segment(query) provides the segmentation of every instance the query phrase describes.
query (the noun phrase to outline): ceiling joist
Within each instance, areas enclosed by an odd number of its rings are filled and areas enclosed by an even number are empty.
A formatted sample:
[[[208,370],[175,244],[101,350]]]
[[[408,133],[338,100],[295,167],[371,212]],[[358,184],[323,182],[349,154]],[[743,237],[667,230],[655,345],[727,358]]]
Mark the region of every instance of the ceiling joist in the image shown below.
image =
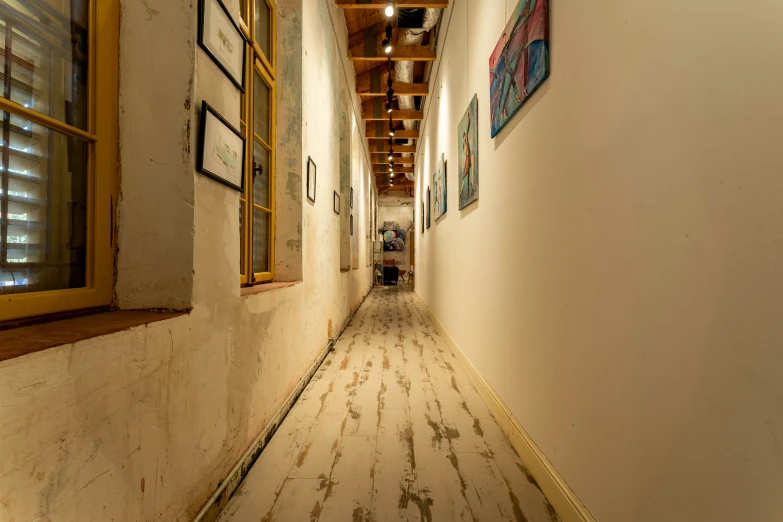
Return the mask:
[[[414,166],[394,166],[394,174],[402,174],[407,173],[414,174]],[[388,167],[380,166],[374,166],[374,172],[377,174],[388,174]]]
[[[336,4],[338,8],[347,9],[381,9],[385,8],[387,4],[387,0],[337,0]],[[448,7],[448,0],[395,0],[395,5],[398,9],[413,8],[439,8],[444,9]]]
[[[391,115],[383,111],[378,115],[378,111],[370,110],[364,110],[363,112],[362,119],[368,121],[389,121],[389,119],[394,121],[409,120],[423,120],[423,111],[417,110],[393,110]]]

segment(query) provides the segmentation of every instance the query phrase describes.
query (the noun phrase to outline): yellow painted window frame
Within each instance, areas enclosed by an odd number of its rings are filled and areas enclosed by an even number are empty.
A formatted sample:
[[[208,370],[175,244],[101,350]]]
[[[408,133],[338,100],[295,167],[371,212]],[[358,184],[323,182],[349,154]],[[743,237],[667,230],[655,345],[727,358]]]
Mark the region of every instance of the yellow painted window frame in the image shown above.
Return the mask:
[[[0,322],[110,305],[113,292],[115,244],[113,226],[117,197],[118,133],[119,93],[118,78],[119,34],[119,2],[94,0],[89,5],[89,67],[88,130],[84,131],[0,97],[0,111],[6,111],[63,134],[83,139],[89,144],[88,197],[89,217],[87,221],[87,258],[86,263],[87,285],[82,288],[4,295],[0,296]]]
[[[276,89],[275,74],[276,52],[276,3],[272,0],[264,0],[269,7],[271,23],[270,32],[270,57],[265,56],[255,39],[255,0],[243,0],[242,13],[247,19],[241,20],[240,25],[248,40],[248,47],[246,69],[246,87],[241,99],[241,116],[240,127],[249,144],[245,171],[245,189],[239,200],[243,204],[241,248],[243,254],[242,265],[244,273],[240,269],[240,285],[250,285],[272,281],[274,276],[276,214],[275,210],[276,120]],[[269,249],[268,254],[269,272],[253,272],[253,213],[256,208],[270,215],[269,226]],[[256,71],[271,91],[270,122],[269,144],[255,134],[253,127],[254,123],[254,92],[255,73]],[[253,185],[253,153],[256,142],[269,152],[269,174],[270,208],[255,204]]]

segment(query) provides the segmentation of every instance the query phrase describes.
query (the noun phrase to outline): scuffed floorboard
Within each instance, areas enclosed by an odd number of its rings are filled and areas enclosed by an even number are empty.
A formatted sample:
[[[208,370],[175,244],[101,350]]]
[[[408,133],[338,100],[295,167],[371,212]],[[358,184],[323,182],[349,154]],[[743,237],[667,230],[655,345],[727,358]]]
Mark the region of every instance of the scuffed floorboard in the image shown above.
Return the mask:
[[[348,521],[472,521],[560,522],[556,514],[520,460],[414,294],[405,285],[398,288],[374,289],[345,331],[221,515],[219,522]]]

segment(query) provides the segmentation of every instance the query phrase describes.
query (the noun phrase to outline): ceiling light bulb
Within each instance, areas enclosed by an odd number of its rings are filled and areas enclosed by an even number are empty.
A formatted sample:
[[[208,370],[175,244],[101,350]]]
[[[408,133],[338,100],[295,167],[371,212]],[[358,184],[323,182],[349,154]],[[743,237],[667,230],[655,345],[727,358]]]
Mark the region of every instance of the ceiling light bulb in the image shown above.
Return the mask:
[[[392,138],[395,134],[393,130],[390,130],[389,133],[389,134]]]
[[[390,54],[392,50],[392,47],[390,42],[388,39],[384,39],[382,43],[383,49],[386,54]]]
[[[386,105],[387,114],[388,113],[390,114],[392,112],[392,108],[390,104],[388,102]]]
[[[394,14],[394,4],[391,0],[389,1],[388,1],[384,12],[387,17],[392,17]]]

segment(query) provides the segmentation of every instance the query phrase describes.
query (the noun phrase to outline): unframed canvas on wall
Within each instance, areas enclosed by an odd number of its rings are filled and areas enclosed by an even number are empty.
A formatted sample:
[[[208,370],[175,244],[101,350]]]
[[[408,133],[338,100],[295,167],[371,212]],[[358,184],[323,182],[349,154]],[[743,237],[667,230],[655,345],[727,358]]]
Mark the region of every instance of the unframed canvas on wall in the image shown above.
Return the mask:
[[[307,185],[306,183],[307,198],[315,204],[316,198],[317,167],[312,158],[308,157],[307,170]]]
[[[447,186],[446,169],[445,154],[442,153],[436,172],[433,176],[434,195],[435,217],[436,222],[447,210]]]
[[[238,191],[242,192],[244,188],[245,139],[239,130],[234,127],[205,101],[202,101],[201,118],[199,133],[199,149],[197,157],[197,171]]]
[[[494,138],[520,108],[549,76],[549,58],[548,41],[549,37],[548,0],[520,0],[489,60],[490,72],[490,96],[491,136]]]
[[[401,252],[405,251],[405,230],[386,230],[383,234],[383,251],[388,252]]]
[[[426,219],[426,228],[429,229],[431,225],[431,190],[429,186],[427,189],[427,197],[426,204],[427,208]]]
[[[240,28],[228,11],[221,0],[199,0],[199,9],[198,43],[210,57],[238,88],[244,93],[244,88],[246,40]]]
[[[478,103],[477,95],[474,95],[464,116],[458,127],[458,145],[459,161],[457,165],[458,170],[459,194],[459,209],[461,210],[478,199],[479,195],[479,176]]]

